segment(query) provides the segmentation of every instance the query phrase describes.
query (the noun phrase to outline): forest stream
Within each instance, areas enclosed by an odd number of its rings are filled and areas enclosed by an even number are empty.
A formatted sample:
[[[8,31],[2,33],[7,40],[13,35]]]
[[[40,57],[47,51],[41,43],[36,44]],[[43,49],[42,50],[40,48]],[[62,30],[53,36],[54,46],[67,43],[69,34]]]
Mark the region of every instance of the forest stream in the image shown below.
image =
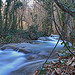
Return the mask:
[[[37,40],[34,40],[30,43],[23,43],[25,42],[21,43],[14,43],[6,44],[0,48],[0,75],[33,75],[33,74],[36,70],[37,68],[41,66],[49,55],[49,54],[56,44],[59,38],[59,37],[58,35],[54,35],[51,37],[41,37]],[[62,44],[61,46],[61,42],[63,41],[60,40],[58,45],[57,46],[50,59],[48,60],[50,61],[55,60],[57,59],[57,55],[56,51],[59,51],[64,49],[63,46]]]

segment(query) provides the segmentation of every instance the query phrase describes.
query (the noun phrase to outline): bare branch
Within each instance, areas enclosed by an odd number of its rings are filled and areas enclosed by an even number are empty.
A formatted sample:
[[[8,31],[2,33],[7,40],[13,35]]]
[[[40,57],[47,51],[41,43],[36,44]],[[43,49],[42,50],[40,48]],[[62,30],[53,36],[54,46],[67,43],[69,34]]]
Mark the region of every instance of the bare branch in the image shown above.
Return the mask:
[[[72,52],[66,44],[63,38],[62,37],[62,36],[59,30],[58,25],[55,20],[54,13],[53,11],[53,22],[54,20],[55,27],[57,31],[60,36],[61,39],[66,47],[69,51],[69,52],[75,56],[75,53]],[[52,2],[52,11],[53,9],[53,0]]]
[[[66,5],[60,2],[60,0],[54,0],[54,1],[58,6],[59,8],[63,10],[63,11],[68,13],[73,17],[75,17],[75,11],[69,8],[68,5]]]
[[[52,50],[47,58],[43,64],[40,71],[39,71],[38,75],[40,75],[40,74],[42,70],[42,69],[45,65],[49,59],[56,48],[60,40],[60,36],[56,44]]]

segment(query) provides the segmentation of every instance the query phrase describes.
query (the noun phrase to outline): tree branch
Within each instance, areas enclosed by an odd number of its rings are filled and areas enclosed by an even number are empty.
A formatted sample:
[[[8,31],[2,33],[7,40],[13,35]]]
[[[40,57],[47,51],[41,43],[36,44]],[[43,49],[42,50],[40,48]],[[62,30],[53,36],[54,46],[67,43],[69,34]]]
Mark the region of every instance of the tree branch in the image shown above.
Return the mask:
[[[59,31],[58,25],[55,20],[54,14],[54,10],[53,12],[53,19],[55,26],[55,27],[57,31],[60,36],[61,39],[66,47],[69,51],[69,52],[75,56],[75,53],[72,52],[66,44],[63,38],[62,37],[61,33]],[[52,11],[53,9],[53,0],[52,2]],[[66,22],[65,21],[65,23],[66,23]]]
[[[72,17],[75,17],[75,10],[70,9],[70,7],[69,6],[64,4],[59,1],[61,0],[54,0],[54,1],[60,9],[61,9],[65,12],[69,13]]]
[[[60,40],[60,36],[56,44],[52,50],[47,58],[41,67],[41,69],[38,74],[39,75],[40,75],[41,72],[45,65],[49,59],[56,48]]]

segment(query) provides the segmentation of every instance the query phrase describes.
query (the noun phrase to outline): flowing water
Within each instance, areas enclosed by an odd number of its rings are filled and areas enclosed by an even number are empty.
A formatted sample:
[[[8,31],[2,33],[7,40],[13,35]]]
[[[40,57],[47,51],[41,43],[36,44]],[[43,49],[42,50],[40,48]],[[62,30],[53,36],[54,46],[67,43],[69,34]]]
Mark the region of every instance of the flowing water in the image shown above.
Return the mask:
[[[28,55],[21,52],[14,51],[13,49],[5,49],[4,51],[0,50],[0,75],[10,75],[11,72],[16,70],[20,68],[22,66],[23,66],[33,63],[43,61],[45,60],[41,60],[33,61],[25,63],[27,60],[26,56]],[[51,50],[55,45],[57,43],[57,39],[60,37],[57,35],[52,36],[54,37],[46,37],[47,41],[46,39],[45,41],[40,39],[35,41],[32,41],[34,42],[30,45],[29,43],[29,47],[28,45],[28,43],[27,45],[28,47],[27,48],[28,48],[32,49],[35,53],[38,49],[38,51],[42,51],[42,52],[47,50]],[[61,41],[62,43],[61,39],[57,47],[57,51],[59,47],[60,50],[60,48],[63,49],[63,46],[61,46]],[[22,42],[19,46],[18,44],[19,47],[24,45],[24,42],[22,45]]]
[[[7,75],[12,71],[13,71],[18,68],[19,65],[23,64],[26,59],[25,58],[25,54],[16,52],[17,51],[1,51],[0,49],[0,75]]]

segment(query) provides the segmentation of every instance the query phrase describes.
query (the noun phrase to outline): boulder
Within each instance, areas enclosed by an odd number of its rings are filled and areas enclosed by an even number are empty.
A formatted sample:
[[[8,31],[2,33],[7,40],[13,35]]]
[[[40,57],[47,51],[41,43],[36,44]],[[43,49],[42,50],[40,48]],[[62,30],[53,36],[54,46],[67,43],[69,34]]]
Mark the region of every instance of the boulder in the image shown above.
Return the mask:
[[[37,57],[37,55],[32,55],[27,58],[29,60],[36,59]]]
[[[31,51],[27,49],[23,48],[21,48],[20,47],[19,52],[22,52],[26,54],[31,53]]]
[[[37,55],[40,56],[42,58],[47,58],[49,55],[49,53],[45,52],[41,52]]]
[[[7,45],[9,46],[5,46],[1,47],[1,50],[10,49],[16,50],[17,52],[18,49],[19,48],[13,45]]]

